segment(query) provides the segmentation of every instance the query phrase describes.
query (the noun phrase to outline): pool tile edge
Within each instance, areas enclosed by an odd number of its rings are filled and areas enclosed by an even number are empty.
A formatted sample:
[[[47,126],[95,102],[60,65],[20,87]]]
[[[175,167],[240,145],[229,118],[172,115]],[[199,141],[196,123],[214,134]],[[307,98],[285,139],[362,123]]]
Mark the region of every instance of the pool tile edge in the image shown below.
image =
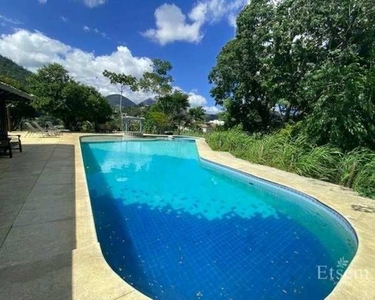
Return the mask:
[[[151,300],[135,289],[116,274],[110,267],[106,261],[100,247],[96,232],[94,220],[84,167],[80,139],[84,134],[72,134],[73,138],[71,142],[75,145],[75,166],[76,176],[75,180],[76,186],[76,249],[73,251],[76,256],[75,264],[73,264],[73,269],[75,276],[73,276],[73,282],[78,284],[73,284],[73,299],[128,299]],[[116,291],[116,296],[108,298],[107,289],[106,285],[110,285],[110,291]],[[102,277],[105,281],[91,280]],[[90,267],[93,261],[97,267],[94,268]],[[87,280],[82,279],[83,274],[87,275]],[[92,261],[87,260],[87,256],[92,257]],[[87,284],[82,286],[81,281]],[[93,286],[92,281],[95,281]]]

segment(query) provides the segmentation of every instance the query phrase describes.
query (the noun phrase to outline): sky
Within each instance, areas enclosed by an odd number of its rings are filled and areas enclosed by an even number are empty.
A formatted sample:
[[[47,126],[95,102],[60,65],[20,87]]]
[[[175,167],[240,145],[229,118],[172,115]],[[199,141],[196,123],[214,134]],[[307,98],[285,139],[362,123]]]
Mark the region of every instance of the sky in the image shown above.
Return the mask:
[[[156,0],[0,0],[0,54],[9,58],[33,72],[44,65],[55,62],[62,64],[77,81],[94,86],[105,96],[117,92],[117,88],[109,83],[101,74],[105,69],[140,77],[144,71],[150,70],[152,57],[170,61],[174,67],[171,73],[174,79],[174,87],[188,93],[191,106],[203,106],[208,113],[217,113],[220,109],[215,104],[209,93],[211,87],[208,81],[208,74],[215,65],[217,56],[224,45],[235,36],[235,18],[249,0],[200,0],[196,1],[174,0],[168,2]],[[153,95],[138,92],[126,91],[125,95],[137,104]]]

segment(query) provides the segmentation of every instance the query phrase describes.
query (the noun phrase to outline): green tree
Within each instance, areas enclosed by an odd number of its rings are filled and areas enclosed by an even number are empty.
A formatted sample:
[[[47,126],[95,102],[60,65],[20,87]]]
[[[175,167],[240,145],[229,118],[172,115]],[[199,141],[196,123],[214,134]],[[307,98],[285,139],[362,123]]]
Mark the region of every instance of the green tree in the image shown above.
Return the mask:
[[[103,76],[107,77],[110,81],[111,84],[117,85],[118,89],[120,93],[120,106],[119,111],[121,123],[120,121],[120,129],[123,130],[122,115],[123,111],[122,108],[122,104],[123,94],[126,89],[130,89],[132,91],[138,91],[139,87],[139,84],[137,78],[131,75],[120,73],[111,72],[107,70],[103,71]]]
[[[181,126],[187,121],[188,117],[187,112],[189,105],[188,95],[179,91],[175,90],[173,93],[165,95],[166,96],[159,97],[157,103],[154,105],[156,110],[163,112],[169,118],[170,124],[172,128],[180,130]]]
[[[109,105],[102,95],[93,88],[79,83],[70,78],[67,71],[61,65],[55,64],[51,64],[38,70],[36,74],[32,75],[30,79],[30,88],[36,97],[32,105],[40,112],[62,120],[67,128],[74,130],[78,129],[78,124],[84,121],[88,121],[96,123],[102,123],[108,121],[112,115],[112,111]]]
[[[218,104],[224,105],[226,111],[223,116],[228,127],[242,125],[244,130],[252,132],[262,132],[274,129],[284,122],[303,120],[305,131],[311,141],[319,144],[330,143],[347,150],[360,145],[374,147],[375,143],[373,132],[374,91],[372,87],[375,61],[375,11],[371,0],[285,0],[277,4],[270,0],[252,0],[240,14],[237,20],[237,30],[235,38],[224,47],[217,58],[217,63],[209,75],[210,82],[214,84],[211,94]],[[274,108],[278,105],[282,110],[279,117]]]
[[[262,61],[268,59],[268,46],[271,42],[270,31],[270,24],[274,15],[274,7],[266,0],[254,0],[242,11],[237,20],[237,29],[236,38],[225,45],[221,51],[217,59],[217,64],[213,69],[209,75],[210,83],[215,84],[210,93],[218,105],[223,105],[225,100],[229,100],[226,104],[226,108],[231,116],[228,125],[232,127],[241,124],[245,130],[252,131],[256,131],[267,130],[269,126],[271,117],[271,110],[274,106],[275,102],[269,95],[266,88],[264,74],[266,66],[265,67]]]
[[[172,66],[170,62],[158,59],[152,59],[152,72],[147,72],[149,71],[144,72],[143,76],[139,81],[139,86],[143,91],[148,92],[155,94],[159,97],[170,94],[172,91],[172,84],[173,80],[172,76],[168,74],[172,69]]]
[[[154,108],[151,108],[146,114],[145,128],[148,132],[155,133],[163,133],[163,132],[169,125],[169,117],[164,113]]]
[[[189,118],[189,122],[190,128],[194,130],[198,130],[200,125],[204,122],[205,116],[205,110],[202,108],[204,107],[198,106],[200,107],[191,108],[189,109],[188,114]]]
[[[33,104],[33,105],[39,112],[49,114],[56,117],[60,118],[65,108],[65,99],[63,95],[63,91],[66,86],[71,80],[67,72],[61,65],[54,63],[39,69],[36,74],[29,77],[29,87],[33,94],[37,96]]]

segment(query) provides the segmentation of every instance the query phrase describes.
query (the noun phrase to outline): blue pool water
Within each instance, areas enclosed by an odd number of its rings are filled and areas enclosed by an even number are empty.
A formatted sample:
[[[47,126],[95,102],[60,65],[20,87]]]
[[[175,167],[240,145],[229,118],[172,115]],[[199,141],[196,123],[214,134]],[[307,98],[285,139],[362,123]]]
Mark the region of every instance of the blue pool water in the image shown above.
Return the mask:
[[[318,265],[323,272],[327,268],[344,269],[353,257],[356,250],[356,242],[342,224],[318,206],[299,199],[297,195],[277,190],[271,187],[265,188],[252,181],[244,182],[215,170],[210,165],[199,161],[195,141],[180,140],[176,141],[150,141],[82,142],[82,150],[97,234],[105,258],[114,271],[128,283],[153,299],[302,299],[323,299],[331,292],[339,278],[328,279],[324,273],[318,279]]]

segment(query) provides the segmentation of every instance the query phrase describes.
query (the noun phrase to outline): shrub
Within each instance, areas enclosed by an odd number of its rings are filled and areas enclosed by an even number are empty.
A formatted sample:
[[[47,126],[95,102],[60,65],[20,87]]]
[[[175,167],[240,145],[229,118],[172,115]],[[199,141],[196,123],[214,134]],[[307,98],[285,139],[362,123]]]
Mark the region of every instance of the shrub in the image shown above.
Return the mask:
[[[309,143],[304,135],[297,135],[294,127],[290,126],[276,133],[262,136],[257,135],[249,135],[237,128],[226,131],[216,131],[206,136],[206,140],[213,150],[223,151],[227,151],[238,157],[254,163],[266,165],[290,172],[296,173],[302,176],[310,177],[343,185],[352,188],[362,195],[375,198],[375,152],[364,148],[358,148],[346,153],[337,148],[330,145],[317,146]]]

